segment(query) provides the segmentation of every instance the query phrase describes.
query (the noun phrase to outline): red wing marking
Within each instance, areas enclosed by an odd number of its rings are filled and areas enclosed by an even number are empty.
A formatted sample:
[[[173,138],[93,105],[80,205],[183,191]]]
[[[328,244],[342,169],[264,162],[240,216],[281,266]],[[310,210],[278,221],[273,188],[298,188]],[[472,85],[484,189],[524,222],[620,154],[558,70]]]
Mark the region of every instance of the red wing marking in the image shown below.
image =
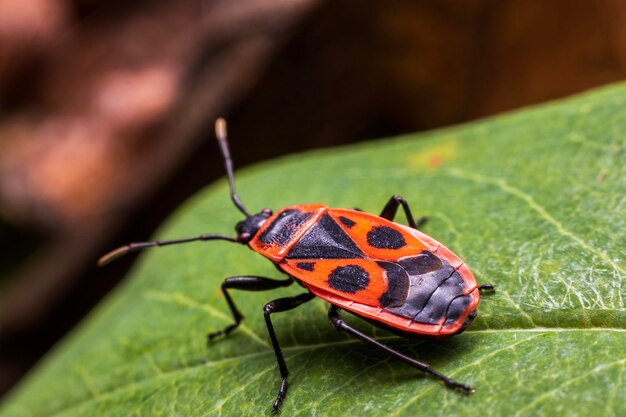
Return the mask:
[[[318,288],[326,293],[346,297],[363,305],[374,306],[380,305],[379,299],[387,289],[388,283],[385,270],[371,259],[334,259],[330,260],[312,259],[285,259],[278,264],[285,272],[303,282],[310,288]]]
[[[404,256],[415,255],[420,253],[425,250],[431,250],[428,246],[412,233],[412,229],[403,226],[374,215],[368,213],[345,209],[330,209],[328,213],[342,228],[352,239],[367,257],[378,260],[391,261],[395,261]],[[374,246],[372,244],[372,238],[377,236],[376,231],[387,231],[395,239],[382,240],[382,244]],[[386,243],[389,247],[384,247]]]
[[[442,244],[436,240],[420,231],[416,229],[411,228],[407,226],[399,224],[399,226],[404,229],[423,244],[430,252],[435,253]]]

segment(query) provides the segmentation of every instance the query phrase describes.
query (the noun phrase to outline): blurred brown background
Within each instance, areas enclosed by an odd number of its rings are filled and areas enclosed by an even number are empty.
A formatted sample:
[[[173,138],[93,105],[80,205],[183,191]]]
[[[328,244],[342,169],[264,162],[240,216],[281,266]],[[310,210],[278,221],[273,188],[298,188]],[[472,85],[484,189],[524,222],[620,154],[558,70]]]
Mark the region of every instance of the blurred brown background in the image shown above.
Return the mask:
[[[564,96],[626,77],[626,1],[614,0],[599,1],[485,0],[411,1],[231,0],[137,1],[61,0],[0,0],[0,395],[7,390],[123,277],[133,256],[100,270],[94,268],[97,256],[128,241],[147,240],[159,223],[187,197],[224,173],[211,133],[214,118],[227,116],[237,167],[291,152],[440,127]]]

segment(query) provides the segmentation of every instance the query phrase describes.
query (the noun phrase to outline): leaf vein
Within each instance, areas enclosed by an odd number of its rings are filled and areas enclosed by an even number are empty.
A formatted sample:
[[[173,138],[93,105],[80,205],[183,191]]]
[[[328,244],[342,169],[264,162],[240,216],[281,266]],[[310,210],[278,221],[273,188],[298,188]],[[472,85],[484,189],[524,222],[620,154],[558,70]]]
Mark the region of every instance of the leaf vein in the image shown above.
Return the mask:
[[[264,351],[213,361],[208,363],[196,364],[184,367],[169,370],[165,370],[160,374],[130,382],[120,386],[117,386],[107,391],[100,391],[97,396],[82,399],[47,413],[44,415],[51,416],[61,414],[69,410],[86,405],[86,404],[103,400],[158,379],[164,379],[191,372],[203,367],[212,367],[219,366],[228,362],[244,360],[266,355],[273,355],[273,352],[268,351]],[[531,328],[507,329],[468,330],[464,334],[501,333],[539,333],[520,341],[495,351],[473,363],[458,370],[451,375],[454,375],[467,367],[471,366],[502,350],[509,348],[524,341],[544,334],[556,332],[596,331],[603,332],[626,332],[626,329],[612,328],[598,328],[585,329],[575,328]],[[309,350],[362,343],[359,339],[347,339],[333,342],[329,342],[291,347],[285,347],[282,349],[284,353],[303,350]],[[377,338],[378,341],[394,340],[398,339],[397,335]]]
[[[538,335],[533,335],[500,348],[492,351],[471,363],[464,366],[450,373],[450,376],[454,376],[469,368],[480,365],[484,361],[500,353],[511,349],[520,344],[534,339],[543,335],[544,334],[536,334]],[[404,410],[431,391],[441,384],[434,384],[429,386],[418,394],[418,395],[412,398],[400,407],[394,410],[394,412],[387,415],[387,417],[392,417],[400,414],[399,413]]]
[[[514,196],[527,203],[529,207],[538,213],[541,217],[554,226],[557,231],[562,235],[569,238],[588,251],[596,255],[622,274],[626,274],[626,269],[623,268],[610,258],[607,254],[585,242],[584,240],[569,230],[559,221],[555,218],[541,205],[530,195],[519,189],[507,183],[505,180],[493,178],[483,175],[470,172],[456,168],[450,168],[447,171],[451,176],[476,182],[485,184],[494,185],[504,192]]]
[[[221,319],[225,321],[232,321],[232,318],[231,318],[220,311],[208,305],[200,303],[179,292],[169,293],[153,290],[145,291],[145,298],[167,303],[182,305],[194,309],[200,310],[208,313],[213,316]],[[237,328],[256,342],[262,345],[268,350],[272,348],[268,343],[246,325],[242,322]]]
[[[517,417],[525,415],[525,412],[532,409],[532,407],[546,399],[553,396],[564,387],[584,379],[596,373],[600,372],[617,365],[622,365],[626,364],[626,358],[624,358],[605,364],[599,365],[587,372],[580,374],[577,376],[569,379],[555,388],[549,391],[547,391],[530,402],[525,406],[519,409],[515,415]]]

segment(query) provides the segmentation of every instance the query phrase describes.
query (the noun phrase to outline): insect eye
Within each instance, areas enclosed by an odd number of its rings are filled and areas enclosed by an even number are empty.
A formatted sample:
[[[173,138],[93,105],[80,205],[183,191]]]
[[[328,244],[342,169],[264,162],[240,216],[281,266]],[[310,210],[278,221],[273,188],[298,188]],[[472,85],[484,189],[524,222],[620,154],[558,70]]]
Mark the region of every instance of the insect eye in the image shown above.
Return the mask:
[[[268,208],[266,208],[262,210],[262,213],[266,215],[270,215],[272,214],[272,210]]]
[[[245,242],[249,240],[251,236],[251,234],[247,232],[242,232],[244,233],[240,233],[238,237],[238,240],[242,242]]]

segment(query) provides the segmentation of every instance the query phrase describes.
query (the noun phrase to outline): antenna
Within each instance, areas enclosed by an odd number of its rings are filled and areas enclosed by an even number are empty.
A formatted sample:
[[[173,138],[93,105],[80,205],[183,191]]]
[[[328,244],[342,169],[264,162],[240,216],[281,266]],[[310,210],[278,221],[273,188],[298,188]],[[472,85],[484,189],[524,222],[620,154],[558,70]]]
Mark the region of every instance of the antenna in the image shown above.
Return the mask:
[[[227,127],[225,119],[221,118],[216,120],[215,127],[215,132],[223,157],[230,188],[230,192],[231,198],[234,204],[247,218],[252,217],[245,208],[239,197],[236,193],[234,184],[233,163],[231,158],[227,140]]]
[[[221,240],[231,241],[237,243],[237,239],[227,236],[215,234],[204,234],[196,237],[171,240],[152,241],[131,243],[116,249],[102,256],[98,261],[98,266],[103,266],[128,253],[138,251],[144,248],[153,247],[157,247],[176,244],[186,243],[196,241]]]
[[[145,248],[179,244],[197,241],[222,240],[238,243],[242,243],[237,238],[216,234],[205,234],[195,237],[178,239],[141,242],[131,243],[116,249],[102,256],[98,261],[98,266],[103,266],[122,256],[131,252],[135,252]],[[215,124],[215,131],[223,157],[229,183],[231,198],[236,207],[248,218],[252,217],[247,211],[237,195],[234,186],[233,165],[228,146],[227,138],[226,121],[222,118],[218,118]]]

